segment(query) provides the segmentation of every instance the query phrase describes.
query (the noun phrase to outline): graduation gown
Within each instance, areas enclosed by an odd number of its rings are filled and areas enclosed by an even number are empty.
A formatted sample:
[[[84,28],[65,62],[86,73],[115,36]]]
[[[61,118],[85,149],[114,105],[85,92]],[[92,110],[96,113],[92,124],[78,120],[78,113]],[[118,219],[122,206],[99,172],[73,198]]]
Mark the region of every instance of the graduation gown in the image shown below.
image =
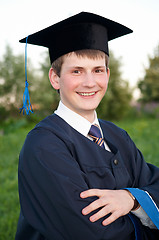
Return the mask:
[[[16,236],[16,240],[41,240],[45,239],[52,240],[115,240],[127,240],[135,239],[134,225],[128,214],[119,218],[111,224],[105,227],[101,223],[102,219],[93,223],[89,221],[89,216],[83,216],[81,212],[83,208],[97,198],[93,197],[85,199],[81,199],[79,195],[82,191],[93,188],[106,189],[137,188],[148,192],[159,207],[159,168],[145,162],[141,153],[137,148],[126,132],[112,123],[107,121],[99,120],[103,132],[104,138],[112,152],[110,152],[100,147],[90,140],[78,132],[57,115],[53,114],[42,121],[28,134],[20,154],[19,167],[18,173],[19,177],[19,193],[21,209]],[[159,239],[158,230],[151,230],[147,227],[143,226],[134,215],[139,225],[141,239]]]

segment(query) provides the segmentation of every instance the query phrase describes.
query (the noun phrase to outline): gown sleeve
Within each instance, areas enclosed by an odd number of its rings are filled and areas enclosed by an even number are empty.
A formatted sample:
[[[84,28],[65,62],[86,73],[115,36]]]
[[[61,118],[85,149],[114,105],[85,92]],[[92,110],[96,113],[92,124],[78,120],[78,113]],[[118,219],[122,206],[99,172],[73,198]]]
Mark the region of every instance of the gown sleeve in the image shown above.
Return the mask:
[[[134,176],[135,181],[133,185],[133,188],[139,188],[139,189],[149,193],[149,194],[154,202],[155,202],[157,207],[159,208],[159,190],[158,192],[159,186],[159,168],[149,163],[145,162],[144,158],[142,154],[139,149],[138,150],[134,143],[128,135],[129,147],[130,150],[131,148],[131,155],[134,156],[135,161],[131,161],[135,164],[131,166],[134,173],[133,173],[135,177]]]
[[[81,199],[79,195],[81,191],[88,189],[87,182],[87,178],[84,172],[82,171],[78,162],[72,155],[70,150],[71,148],[70,143],[65,142],[54,134],[46,130],[33,130],[28,136],[20,154],[19,167],[19,192],[22,215],[31,228],[40,233],[44,238],[49,240],[56,239],[60,240],[64,239],[73,240],[89,239],[94,240],[104,239],[116,240],[119,235],[121,236],[120,240],[134,239],[134,227],[129,217],[125,216],[121,217],[111,224],[107,226],[103,226],[101,223],[102,219],[94,223],[89,222],[89,216],[83,216],[81,210],[96,198]],[[36,239],[31,237],[30,236],[29,240]],[[26,240],[24,236],[22,240]]]
[[[130,147],[133,150],[135,158],[135,165],[134,172],[136,172],[135,177],[136,175],[136,181],[133,188],[127,188],[134,196],[137,199],[141,206],[144,211],[147,215],[149,217],[148,222],[150,221],[150,225],[152,225],[152,228],[156,228],[155,227],[159,229],[159,190],[158,192],[159,186],[159,168],[149,163],[145,162],[142,154],[136,147],[132,140],[131,140],[129,136],[128,136]],[[145,220],[146,226],[147,224]]]

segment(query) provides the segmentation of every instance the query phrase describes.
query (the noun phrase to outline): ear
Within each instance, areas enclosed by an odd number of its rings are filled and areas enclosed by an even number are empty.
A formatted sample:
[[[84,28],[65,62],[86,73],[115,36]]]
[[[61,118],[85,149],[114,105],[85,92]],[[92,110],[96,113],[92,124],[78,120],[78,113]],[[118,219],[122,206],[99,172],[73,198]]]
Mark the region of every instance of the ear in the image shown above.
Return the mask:
[[[59,77],[53,69],[52,66],[49,71],[49,76],[50,82],[53,88],[57,90],[60,89],[59,78]]]

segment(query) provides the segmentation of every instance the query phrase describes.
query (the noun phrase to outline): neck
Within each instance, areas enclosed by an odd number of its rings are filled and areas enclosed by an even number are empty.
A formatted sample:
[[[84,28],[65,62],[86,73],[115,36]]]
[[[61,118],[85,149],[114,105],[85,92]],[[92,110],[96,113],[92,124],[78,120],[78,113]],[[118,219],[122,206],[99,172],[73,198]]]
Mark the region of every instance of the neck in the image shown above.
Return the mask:
[[[81,114],[77,113],[80,115],[91,123],[93,123],[95,119],[95,111],[91,112],[93,111],[89,112],[85,113],[87,114]]]

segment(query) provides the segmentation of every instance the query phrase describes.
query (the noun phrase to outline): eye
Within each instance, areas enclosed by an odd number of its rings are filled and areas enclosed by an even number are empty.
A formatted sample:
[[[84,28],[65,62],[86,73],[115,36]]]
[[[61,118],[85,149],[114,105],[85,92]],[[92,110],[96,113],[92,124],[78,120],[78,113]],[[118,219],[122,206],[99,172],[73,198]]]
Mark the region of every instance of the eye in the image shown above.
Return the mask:
[[[97,68],[99,69],[95,69],[95,73],[104,73],[105,71],[105,69],[103,68]]]
[[[101,73],[103,71],[100,69],[96,69],[95,72],[97,73]]]
[[[76,75],[80,75],[82,73],[82,69],[80,69],[76,68],[78,69],[73,69],[72,72],[72,74]]]
[[[74,70],[73,73],[78,74],[82,71],[79,70]]]

